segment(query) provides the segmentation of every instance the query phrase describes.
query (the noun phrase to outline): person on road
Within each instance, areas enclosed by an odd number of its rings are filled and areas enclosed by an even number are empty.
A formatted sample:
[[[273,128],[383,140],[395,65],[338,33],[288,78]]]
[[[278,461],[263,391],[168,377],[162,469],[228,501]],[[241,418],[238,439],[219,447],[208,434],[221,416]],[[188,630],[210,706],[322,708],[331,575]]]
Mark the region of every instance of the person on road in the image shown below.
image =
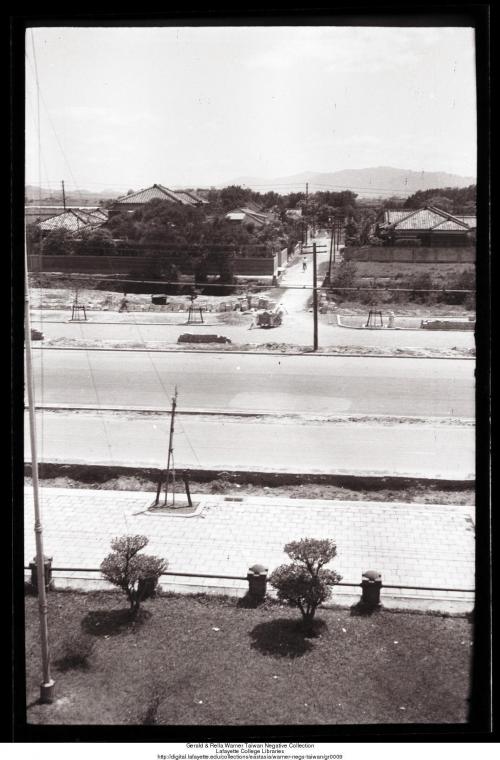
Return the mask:
[[[304,271],[306,271],[307,267],[307,260],[305,257],[303,258],[302,269]]]
[[[253,311],[252,316],[252,320],[248,328],[250,330],[256,328],[257,328],[258,324],[257,323],[257,311]]]
[[[124,311],[129,311],[128,305],[128,301],[126,297],[127,293],[124,293],[124,295],[120,302],[119,310],[119,314],[120,313]]]

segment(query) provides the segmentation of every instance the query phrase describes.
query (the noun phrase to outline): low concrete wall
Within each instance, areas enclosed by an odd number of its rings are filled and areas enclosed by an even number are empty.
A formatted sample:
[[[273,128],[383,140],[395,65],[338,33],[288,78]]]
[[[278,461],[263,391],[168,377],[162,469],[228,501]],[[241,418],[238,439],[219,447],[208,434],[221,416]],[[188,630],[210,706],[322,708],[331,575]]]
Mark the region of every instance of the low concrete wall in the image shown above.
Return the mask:
[[[417,247],[413,248],[409,247],[361,246],[359,247],[345,247],[344,252],[344,260],[349,261],[360,261],[388,263],[392,262],[411,263],[474,263],[476,259],[476,252],[474,247],[435,248]]]
[[[220,479],[226,480],[232,483],[251,484],[270,487],[283,485],[328,484],[350,489],[400,489],[421,486],[435,486],[445,490],[468,490],[474,487],[475,481],[471,479],[457,480],[403,476],[375,476],[335,474],[323,474],[302,472],[276,473],[270,468],[266,470],[236,470],[228,469],[224,471],[201,468],[197,469],[189,468],[189,482],[204,482]],[[39,475],[41,479],[64,477],[72,478],[82,483],[103,483],[112,478],[123,477],[138,477],[149,480],[155,485],[163,471],[158,468],[149,468],[108,465],[78,464],[55,462],[39,462]],[[32,475],[31,462],[24,462],[24,475],[28,477]]]
[[[117,256],[29,256],[28,261],[29,272],[66,272],[74,274],[97,274],[110,275],[114,274],[129,275],[136,275],[140,277],[155,279],[154,268],[158,263],[158,257]],[[272,276],[275,271],[275,257],[267,258],[233,258],[234,275],[251,276]],[[183,274],[192,274],[195,259],[182,259],[173,257],[161,260],[163,264],[175,264]],[[216,266],[209,269],[209,274],[217,274]],[[149,269],[151,273],[147,274]]]

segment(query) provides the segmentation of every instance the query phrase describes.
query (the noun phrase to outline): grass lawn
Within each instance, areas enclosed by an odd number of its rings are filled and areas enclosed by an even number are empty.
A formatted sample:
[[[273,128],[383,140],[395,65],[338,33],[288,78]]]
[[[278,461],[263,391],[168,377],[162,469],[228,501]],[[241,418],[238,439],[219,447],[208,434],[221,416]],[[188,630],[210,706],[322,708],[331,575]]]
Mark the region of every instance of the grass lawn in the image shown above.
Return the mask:
[[[26,596],[27,721],[33,724],[283,725],[403,723],[453,723],[466,722],[472,628],[467,618],[383,611],[362,617],[347,609],[323,609],[316,616],[324,624],[316,638],[304,638],[297,623],[299,612],[271,601],[256,609],[245,608],[237,599],[215,597],[166,595],[144,603],[144,619],[132,625],[128,620],[124,597],[117,593],[50,592],[49,597],[49,631],[52,655],[52,673],[56,683],[56,701],[51,705],[37,704],[41,674],[37,598]],[[65,641],[72,633],[84,638],[72,646],[77,653],[92,641],[93,649],[86,663],[63,661]]]

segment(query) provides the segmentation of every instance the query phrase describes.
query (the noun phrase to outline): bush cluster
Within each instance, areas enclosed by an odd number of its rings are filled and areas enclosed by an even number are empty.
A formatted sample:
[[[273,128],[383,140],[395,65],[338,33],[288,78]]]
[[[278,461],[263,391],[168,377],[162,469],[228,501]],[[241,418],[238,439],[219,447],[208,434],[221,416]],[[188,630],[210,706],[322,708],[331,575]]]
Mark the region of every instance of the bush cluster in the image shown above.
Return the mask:
[[[355,301],[366,305],[398,303],[443,304],[463,305],[469,309],[473,309],[475,305],[475,289],[476,285],[474,272],[467,270],[447,275],[445,288],[441,280],[436,281],[429,272],[383,279],[383,284],[379,283],[376,277],[361,281],[357,273],[356,264],[351,261],[344,261],[339,267],[332,281],[331,293],[339,303],[343,301]],[[359,290],[342,290],[342,288],[359,288]],[[474,291],[472,292],[453,292],[451,291]]]

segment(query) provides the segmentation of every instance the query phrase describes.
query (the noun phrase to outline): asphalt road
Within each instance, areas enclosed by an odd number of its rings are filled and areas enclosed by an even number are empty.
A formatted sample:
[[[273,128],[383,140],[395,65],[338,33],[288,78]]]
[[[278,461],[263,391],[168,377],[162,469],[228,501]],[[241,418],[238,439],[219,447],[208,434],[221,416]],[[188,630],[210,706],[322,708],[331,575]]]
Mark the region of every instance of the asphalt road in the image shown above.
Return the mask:
[[[375,476],[400,476],[466,480],[474,479],[474,427],[470,425],[428,424],[404,424],[380,425],[368,423],[328,422],[314,423],[288,419],[267,421],[216,416],[212,418],[197,416],[176,416],[174,440],[175,462],[177,468],[229,470],[252,469],[276,472],[297,472]],[[41,461],[149,467],[165,467],[168,448],[170,416],[96,412],[53,412],[44,410],[37,413],[38,452]],[[25,440],[26,459],[30,460],[30,444],[27,426]]]
[[[174,385],[178,386],[179,408],[254,412],[265,411],[316,414],[365,414],[403,416],[474,417],[474,362],[466,360],[332,357],[240,354],[161,353],[141,352],[43,349],[33,352],[36,401],[40,403],[107,406],[169,407]]]

